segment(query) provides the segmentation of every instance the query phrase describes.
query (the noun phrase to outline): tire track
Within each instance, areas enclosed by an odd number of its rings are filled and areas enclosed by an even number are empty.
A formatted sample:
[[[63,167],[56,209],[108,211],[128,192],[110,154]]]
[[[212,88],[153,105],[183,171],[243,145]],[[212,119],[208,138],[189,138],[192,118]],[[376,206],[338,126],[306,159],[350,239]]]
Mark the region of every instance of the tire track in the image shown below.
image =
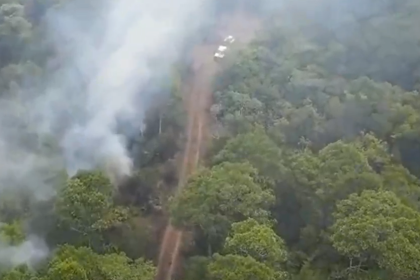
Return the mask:
[[[188,176],[194,172],[198,164],[202,139],[203,123],[203,113],[206,109],[202,107],[202,96],[197,88],[198,86],[197,81],[201,81],[203,79],[192,79],[195,81],[189,91],[187,98],[187,110],[189,122],[187,133],[188,137],[179,179],[178,192],[187,181]],[[169,224],[166,229],[164,235],[159,258],[157,275],[155,279],[160,280],[170,280],[175,271],[178,260],[178,254],[181,248],[183,236],[182,232]]]
[[[195,72],[195,77],[191,88],[188,95],[187,109],[189,121],[188,130],[188,138],[179,179],[178,191],[184,186],[189,176],[196,170],[200,157],[200,151],[202,148],[204,124],[206,116],[206,102],[204,102],[211,93],[210,88],[211,78],[216,68],[214,64],[206,69],[202,66]],[[181,249],[183,237],[183,233],[169,224],[166,229],[164,235],[159,258],[156,280],[170,280],[175,271],[178,266],[178,256]],[[212,57],[212,49],[208,48],[206,55]],[[211,71],[202,71],[204,70],[213,70]]]
[[[196,170],[200,159],[201,153],[205,151],[205,145],[208,140],[209,136],[208,126],[210,117],[208,112],[212,102],[212,80],[218,69],[218,64],[213,61],[213,54],[218,45],[202,45],[196,47],[193,54],[194,61],[193,70],[193,76],[190,84],[187,88],[188,92],[186,102],[186,106],[188,117],[187,140],[182,165],[180,172],[178,188],[177,191],[181,190],[187,181],[189,176]],[[165,230],[161,246],[157,270],[156,280],[172,280],[175,273],[179,271],[180,265],[180,261],[179,257],[183,241],[183,232],[173,227],[170,222]],[[259,27],[259,21],[249,15],[239,12],[232,16],[224,19],[224,28],[220,28],[220,35],[224,37],[229,34],[240,37],[242,43],[246,43],[251,40],[255,32]]]

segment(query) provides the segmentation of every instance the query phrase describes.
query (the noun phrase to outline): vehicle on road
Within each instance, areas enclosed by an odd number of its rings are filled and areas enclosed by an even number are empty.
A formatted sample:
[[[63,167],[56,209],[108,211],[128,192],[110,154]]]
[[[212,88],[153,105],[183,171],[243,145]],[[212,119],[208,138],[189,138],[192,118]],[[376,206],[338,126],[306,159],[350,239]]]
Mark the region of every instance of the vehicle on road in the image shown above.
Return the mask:
[[[224,58],[225,56],[225,54],[228,49],[228,45],[232,44],[235,40],[235,39],[232,35],[228,35],[230,36],[225,37],[223,41],[223,45],[219,45],[217,50],[214,55],[214,59],[215,61],[219,61],[219,60]]]
[[[223,41],[226,43],[229,43],[230,44],[234,42],[235,40],[235,38],[231,35],[227,36]]]
[[[227,48],[226,46],[220,45],[217,50],[215,54],[214,55],[215,60],[221,59],[225,56],[225,52]]]

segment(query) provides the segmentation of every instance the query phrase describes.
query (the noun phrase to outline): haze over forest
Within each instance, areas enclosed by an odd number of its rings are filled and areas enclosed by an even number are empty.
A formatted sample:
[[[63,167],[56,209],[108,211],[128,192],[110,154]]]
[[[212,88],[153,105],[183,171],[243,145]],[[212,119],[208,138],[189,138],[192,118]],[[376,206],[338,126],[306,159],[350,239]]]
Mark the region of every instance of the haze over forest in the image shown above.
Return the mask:
[[[0,280],[160,280],[156,275],[162,265],[159,260],[165,228],[169,223],[184,234],[173,277],[178,280],[411,280],[420,279],[420,34],[420,2],[416,0],[281,0],[172,0],[0,0]],[[184,167],[182,157],[188,154],[189,125],[192,121],[191,107],[199,107],[198,102],[185,102],[195,94],[211,92],[211,103],[200,113],[208,118],[203,129],[206,136],[197,168],[184,184],[180,177]],[[237,38],[223,60],[215,62],[212,56],[227,35]],[[206,67],[217,69],[217,74],[208,81],[195,81]],[[225,30],[240,30],[239,34],[224,34]],[[253,37],[251,43],[244,44],[246,36]],[[255,36],[250,34],[252,29],[258,29]]]

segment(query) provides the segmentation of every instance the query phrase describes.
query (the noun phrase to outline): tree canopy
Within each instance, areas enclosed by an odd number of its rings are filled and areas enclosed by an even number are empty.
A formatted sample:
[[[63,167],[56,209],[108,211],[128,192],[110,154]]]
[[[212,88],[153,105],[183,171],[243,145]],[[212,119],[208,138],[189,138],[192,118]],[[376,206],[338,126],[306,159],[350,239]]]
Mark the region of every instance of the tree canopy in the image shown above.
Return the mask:
[[[420,2],[416,0],[341,0],[287,1],[261,0],[207,1],[200,15],[171,36],[182,14],[191,11],[188,3],[158,1],[131,18],[131,6],[109,14],[105,13],[114,1],[92,0],[0,0],[0,245],[0,280],[155,280],[163,235],[168,224],[183,232],[174,271],[181,273],[175,279],[198,280],[414,280],[420,278],[420,46]],[[190,128],[197,125],[189,114],[197,109],[195,101],[186,102],[193,90],[197,90],[192,96],[210,93],[206,110],[200,111],[205,117],[199,163],[193,174],[180,182],[182,157],[186,152]],[[111,173],[121,164],[112,165],[115,146],[132,165],[132,172],[117,181]],[[236,38],[223,60],[212,61],[212,55],[228,31]],[[195,72],[200,62],[206,62],[198,71],[218,69],[212,81],[195,80],[202,72]],[[260,27],[249,43],[241,36],[250,36],[253,22]],[[108,51],[122,56],[108,66]],[[94,79],[108,67],[113,70],[108,77]],[[141,83],[124,81],[126,71]],[[126,87],[131,89],[130,102],[123,102]],[[99,116],[92,125],[85,124],[92,114]],[[109,142],[95,136],[112,133]],[[98,92],[92,93],[92,80],[100,86]],[[138,66],[127,70],[122,65],[129,62]],[[88,144],[85,135],[94,135],[95,141]],[[140,18],[151,24],[146,26],[134,21]],[[116,114],[108,104],[122,107]],[[96,125],[104,120],[108,121],[105,128]],[[198,45],[200,61],[194,61]]]

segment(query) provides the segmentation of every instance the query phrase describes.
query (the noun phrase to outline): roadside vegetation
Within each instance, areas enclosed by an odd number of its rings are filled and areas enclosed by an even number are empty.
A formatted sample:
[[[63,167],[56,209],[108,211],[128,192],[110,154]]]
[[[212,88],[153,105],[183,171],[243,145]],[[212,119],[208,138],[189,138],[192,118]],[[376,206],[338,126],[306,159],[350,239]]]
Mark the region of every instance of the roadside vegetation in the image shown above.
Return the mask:
[[[360,1],[318,0],[315,5],[297,1],[279,8],[270,1],[233,1],[229,6],[217,0],[214,15],[236,9],[240,3],[260,17],[264,24],[256,39],[241,52],[233,55],[214,81],[212,140],[202,165],[178,194],[173,195],[178,179],[178,157],[185,144],[186,113],[184,109],[182,84],[188,76],[188,55],[184,55],[167,78],[157,81],[153,100],[145,113],[143,130],[131,137],[127,147],[135,164],[135,173],[116,188],[102,170],[82,170],[72,177],[67,176],[63,165],[49,166],[49,185],[54,185],[54,195],[42,200],[34,198],[32,190],[40,183],[33,177],[32,189],[9,182],[10,187],[0,189],[0,280],[153,280],[156,272],[155,264],[162,231],[169,218],[178,227],[191,234],[183,253],[185,280],[321,280],[332,279],[355,280],[412,280],[420,278],[420,85],[420,3],[414,0]],[[49,9],[59,9],[62,1],[37,1],[2,0],[0,6],[0,98],[17,106],[16,115],[1,119],[25,132],[13,137],[17,146],[28,147],[42,157],[57,157],[58,142],[49,135],[34,133],[30,125],[17,114],[29,104],[20,102],[21,92],[27,88],[42,90],[41,81],[57,70],[56,51],[46,44],[42,18]],[[33,265],[24,255],[14,258],[14,252],[33,244],[33,236],[40,236],[45,242],[35,242],[50,249],[45,259]]]

